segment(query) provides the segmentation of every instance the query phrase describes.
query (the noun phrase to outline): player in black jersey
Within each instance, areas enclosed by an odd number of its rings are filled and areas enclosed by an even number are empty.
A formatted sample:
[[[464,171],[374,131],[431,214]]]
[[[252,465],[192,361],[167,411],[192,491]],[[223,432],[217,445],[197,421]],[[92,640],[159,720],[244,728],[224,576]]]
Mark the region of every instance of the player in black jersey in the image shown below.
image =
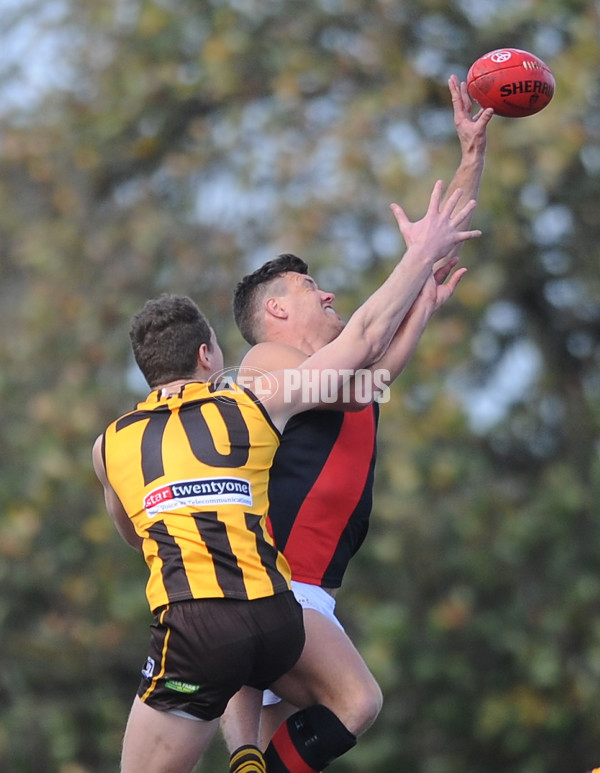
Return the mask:
[[[270,753],[269,772],[319,770],[354,744],[354,735],[308,686],[299,690],[295,683],[278,685],[298,657],[304,641],[302,611],[289,592],[287,560],[275,548],[266,528],[268,475],[284,427],[292,416],[322,403],[321,394],[298,387],[306,376],[325,373],[334,391],[343,387],[350,373],[382,358],[413,299],[435,285],[433,265],[463,241],[480,235],[480,231],[462,230],[476,203],[459,204],[460,189],[442,204],[442,183],[435,184],[426,216],[412,224],[398,205],[391,205],[402,233],[410,246],[383,285],[357,310],[337,338],[296,367],[272,373],[272,390],[261,403],[251,391],[210,379],[224,364],[214,333],[191,299],[168,295],[150,302],[135,316],[130,332],[135,358],[152,391],[146,400],[111,424],[93,446],[93,465],[103,486],[107,508],[124,540],[144,554],[150,573],[146,594],[154,616],[150,648],[125,732],[121,773],[188,773],[201,756],[229,699],[245,684],[261,690],[271,685],[301,709],[283,729],[279,749]],[[258,750],[240,749],[232,755],[232,770],[265,773],[264,761]],[[445,292],[450,293],[460,279],[458,272]],[[280,756],[284,735],[287,754]],[[251,741],[258,742],[258,724]]]
[[[334,614],[335,596],[350,560],[366,536],[371,506],[378,406],[367,399],[358,400],[349,381],[348,398],[333,410],[316,410],[296,415],[287,425],[270,475],[270,527],[278,548],[284,552],[292,570],[292,587],[305,610],[306,645],[301,658],[286,679],[310,686],[353,734],[358,735],[370,726],[381,709],[382,698],[379,686]],[[242,362],[249,374],[255,369],[269,371],[283,367],[295,367],[338,336],[345,326],[333,309],[334,294],[321,291],[307,273],[307,263],[293,255],[282,255],[241,280],[234,296],[234,314],[242,335],[253,347]],[[466,87],[453,76],[449,83],[454,109],[454,116],[462,151],[461,163],[449,190],[460,185],[466,197],[476,197],[483,171],[487,126],[493,112],[481,111],[472,118]],[[397,377],[414,350],[432,314],[448,300],[454,287],[442,284],[452,266],[451,262],[437,274],[437,283],[428,284],[412,306],[407,305],[404,321],[385,356],[370,369],[371,373],[388,371],[387,385]],[[281,724],[295,709],[267,690],[261,721],[263,749],[272,739],[269,752],[285,758],[289,745]],[[230,749],[244,736],[243,728],[249,711],[244,702],[255,700],[247,692],[231,701],[221,724]]]

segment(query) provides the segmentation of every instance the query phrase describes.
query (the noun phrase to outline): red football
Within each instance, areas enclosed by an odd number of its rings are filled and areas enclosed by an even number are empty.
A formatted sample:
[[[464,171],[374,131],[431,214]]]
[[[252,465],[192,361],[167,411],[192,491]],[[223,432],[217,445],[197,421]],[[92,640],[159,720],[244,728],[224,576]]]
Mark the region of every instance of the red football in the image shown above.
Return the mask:
[[[470,97],[484,108],[492,107],[497,115],[508,117],[523,117],[532,115],[543,109],[552,99],[555,88],[555,80],[549,67],[540,59],[529,52],[512,48],[492,50],[472,63],[467,75],[467,86]]]

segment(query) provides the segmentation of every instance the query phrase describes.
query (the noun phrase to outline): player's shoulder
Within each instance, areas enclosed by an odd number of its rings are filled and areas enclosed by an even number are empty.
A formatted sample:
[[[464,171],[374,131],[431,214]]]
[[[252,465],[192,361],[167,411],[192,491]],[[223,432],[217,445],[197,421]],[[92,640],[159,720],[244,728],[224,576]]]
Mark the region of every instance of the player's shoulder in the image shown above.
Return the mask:
[[[296,367],[307,359],[307,355],[297,348],[283,342],[275,341],[257,343],[253,346],[244,357],[240,365],[240,369],[255,368],[270,371]]]

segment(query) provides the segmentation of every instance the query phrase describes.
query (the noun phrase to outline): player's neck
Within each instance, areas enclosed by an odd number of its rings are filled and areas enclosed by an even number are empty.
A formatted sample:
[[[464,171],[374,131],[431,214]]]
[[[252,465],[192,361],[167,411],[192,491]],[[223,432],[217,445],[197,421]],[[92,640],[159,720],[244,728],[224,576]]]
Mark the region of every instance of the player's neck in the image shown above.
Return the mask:
[[[284,331],[274,331],[267,340],[282,343],[292,347],[302,352],[308,357],[313,354],[329,342],[323,339],[319,331],[297,329],[292,331],[288,329]]]
[[[160,391],[163,397],[171,397],[180,394],[181,390],[186,384],[204,382],[208,379],[199,376],[194,378],[184,379],[177,379],[155,387],[154,391]]]

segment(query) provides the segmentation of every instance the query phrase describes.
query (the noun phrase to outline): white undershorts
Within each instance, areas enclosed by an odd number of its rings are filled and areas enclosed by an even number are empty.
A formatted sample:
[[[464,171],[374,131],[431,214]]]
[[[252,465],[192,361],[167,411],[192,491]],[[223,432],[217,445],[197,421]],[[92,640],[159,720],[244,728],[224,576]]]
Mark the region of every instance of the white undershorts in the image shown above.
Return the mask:
[[[330,620],[343,631],[344,629],[342,625],[335,615],[336,599],[328,592],[319,586],[306,583],[298,582],[292,580],[291,584],[292,590],[296,599],[303,609],[312,609],[322,614]],[[272,705],[281,701],[281,698],[270,690],[265,690],[263,694],[263,706]]]

